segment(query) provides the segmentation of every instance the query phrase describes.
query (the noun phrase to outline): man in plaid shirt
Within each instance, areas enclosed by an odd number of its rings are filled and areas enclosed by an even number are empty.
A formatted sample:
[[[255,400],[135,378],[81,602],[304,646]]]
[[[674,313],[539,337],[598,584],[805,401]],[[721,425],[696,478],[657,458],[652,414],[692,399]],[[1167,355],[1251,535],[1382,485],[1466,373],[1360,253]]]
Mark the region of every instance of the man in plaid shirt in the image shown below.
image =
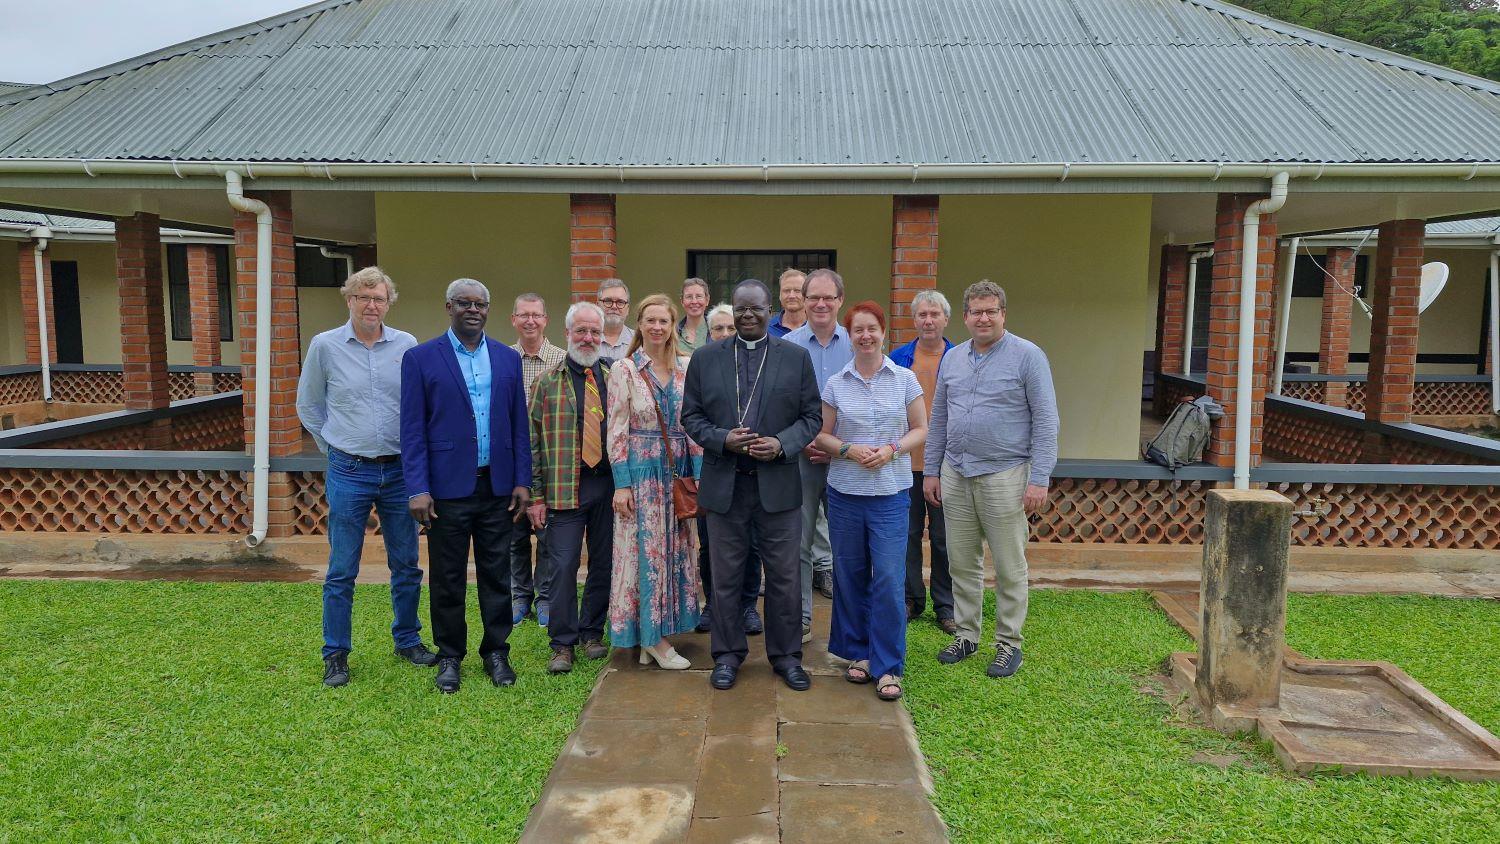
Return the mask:
[[[524,520],[515,527],[510,554],[513,625],[519,625],[534,605],[538,624],[547,627],[549,608],[549,575],[546,565],[545,533]],[[543,298],[535,293],[524,293],[515,299],[511,321],[519,340],[511,347],[521,355],[523,386],[529,406],[533,385],[540,375],[561,365],[566,355],[565,351],[552,343],[545,336],[548,320]],[[535,576],[533,580],[532,534],[536,535]]]
[[[548,629],[553,655],[547,670],[554,674],[571,672],[580,639],[587,659],[604,659],[609,651],[602,641],[609,599],[613,544],[613,510],[614,480],[607,456],[606,435],[607,382],[610,361],[600,357],[604,319],[603,309],[591,302],[572,304],[565,317],[569,350],[564,364],[537,377],[530,403],[530,445],[533,458],[533,498],[527,514],[534,528],[546,527],[546,547],[552,602]],[[587,537],[589,566],[581,602],[575,597],[582,546]]]

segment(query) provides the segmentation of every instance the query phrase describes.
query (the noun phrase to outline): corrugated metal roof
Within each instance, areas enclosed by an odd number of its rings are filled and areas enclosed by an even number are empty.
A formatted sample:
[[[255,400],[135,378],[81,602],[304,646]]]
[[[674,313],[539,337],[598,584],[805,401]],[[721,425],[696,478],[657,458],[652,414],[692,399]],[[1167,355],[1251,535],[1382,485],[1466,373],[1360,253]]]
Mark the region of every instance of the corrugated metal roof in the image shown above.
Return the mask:
[[[342,0],[329,1],[46,86],[0,109],[0,157],[650,165],[869,163],[1500,161],[1500,85],[1258,16],[1213,0]]]
[[[53,234],[60,239],[68,239],[68,235],[60,230],[66,229],[83,230],[102,236],[114,234],[115,226],[111,221],[92,218],[86,218],[36,212],[4,207],[0,207],[0,223],[5,223],[53,227],[59,230]],[[220,235],[181,228],[165,227],[161,229],[162,236],[186,236],[230,239],[229,235]]]

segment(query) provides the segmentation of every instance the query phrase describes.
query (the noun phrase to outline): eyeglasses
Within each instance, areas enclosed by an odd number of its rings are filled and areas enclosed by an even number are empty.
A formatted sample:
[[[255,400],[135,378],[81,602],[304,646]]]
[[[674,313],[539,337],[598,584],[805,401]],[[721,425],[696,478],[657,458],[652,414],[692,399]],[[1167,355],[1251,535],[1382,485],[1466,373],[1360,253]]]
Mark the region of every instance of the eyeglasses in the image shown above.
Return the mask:
[[[454,308],[461,311],[468,310],[484,311],[489,309],[489,302],[483,300],[461,299],[450,299],[449,302]]]
[[[966,313],[976,318],[985,317],[993,320],[997,318],[1004,312],[1004,308],[990,308],[986,309],[980,309],[970,310]]]
[[[573,328],[571,333],[580,337],[590,339],[597,339],[603,336],[602,330],[590,328]]]
[[[807,302],[812,303],[829,303],[834,302],[842,298],[840,295],[809,295],[804,297]]]
[[[601,305],[613,307],[623,307],[628,306],[630,300],[621,298],[601,298],[598,300]]]
[[[737,314],[760,313],[768,313],[770,309],[766,306],[738,306],[733,309],[733,313]]]
[[[362,306],[367,306],[373,304],[379,306],[385,306],[389,303],[387,298],[360,294],[357,294],[350,297]]]
[[[545,319],[547,315],[536,313],[513,313],[513,317],[522,321],[532,321]]]

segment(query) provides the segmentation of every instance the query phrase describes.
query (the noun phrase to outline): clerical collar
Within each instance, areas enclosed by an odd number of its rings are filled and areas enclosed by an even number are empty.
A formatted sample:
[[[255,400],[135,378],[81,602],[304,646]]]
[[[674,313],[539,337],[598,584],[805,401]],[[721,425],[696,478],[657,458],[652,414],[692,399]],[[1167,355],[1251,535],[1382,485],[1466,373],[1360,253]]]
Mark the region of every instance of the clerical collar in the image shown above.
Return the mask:
[[[768,335],[753,341],[749,341],[738,335],[736,335],[739,342],[745,349],[753,351],[763,344],[769,335]]]

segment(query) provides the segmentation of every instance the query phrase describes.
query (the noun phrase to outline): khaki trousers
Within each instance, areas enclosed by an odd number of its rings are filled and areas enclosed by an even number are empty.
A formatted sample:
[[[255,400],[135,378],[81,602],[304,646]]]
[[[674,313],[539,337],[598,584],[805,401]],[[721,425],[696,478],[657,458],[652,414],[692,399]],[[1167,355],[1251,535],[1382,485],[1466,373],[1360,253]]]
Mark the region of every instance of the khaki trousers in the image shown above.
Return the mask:
[[[1004,471],[966,479],[945,461],[941,470],[941,487],[955,615],[959,637],[978,645],[981,631],[984,579],[983,544],[987,542],[994,561],[996,584],[996,641],[1018,646],[1022,643],[1021,631],[1028,610],[1028,570],[1025,551],[1029,525],[1022,503],[1029,476],[1029,463]]]

